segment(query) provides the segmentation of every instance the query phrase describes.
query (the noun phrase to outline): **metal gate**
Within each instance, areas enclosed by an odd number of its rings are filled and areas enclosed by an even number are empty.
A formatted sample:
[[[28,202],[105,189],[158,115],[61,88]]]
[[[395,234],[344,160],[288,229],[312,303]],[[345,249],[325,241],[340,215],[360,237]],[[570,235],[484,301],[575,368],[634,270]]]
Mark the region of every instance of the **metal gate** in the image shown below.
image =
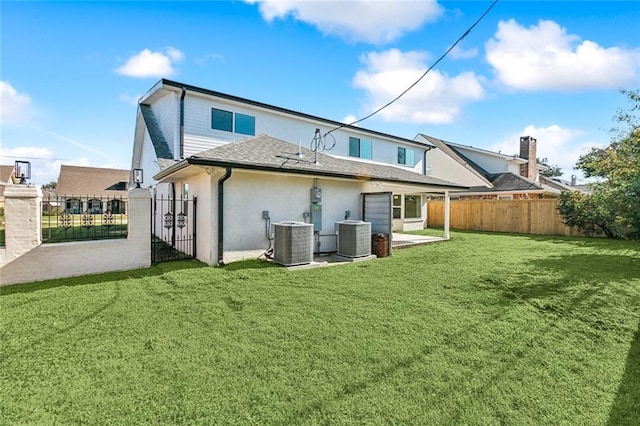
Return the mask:
[[[151,262],[155,263],[192,258],[196,258],[196,214],[197,198],[179,198],[161,195],[152,198],[151,215]]]
[[[388,253],[390,256],[392,249],[392,243],[393,197],[392,192],[380,192],[376,193],[362,193],[362,213],[363,221],[371,223],[371,230],[372,234],[387,234]]]

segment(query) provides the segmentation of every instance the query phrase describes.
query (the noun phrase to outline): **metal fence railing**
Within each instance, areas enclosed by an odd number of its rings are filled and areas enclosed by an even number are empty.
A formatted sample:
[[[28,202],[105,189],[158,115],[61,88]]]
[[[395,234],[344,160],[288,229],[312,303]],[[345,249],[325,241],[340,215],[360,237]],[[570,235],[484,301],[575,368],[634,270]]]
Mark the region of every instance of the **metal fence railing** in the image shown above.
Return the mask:
[[[119,196],[98,196],[52,195],[42,199],[42,240],[46,243],[119,238],[126,238],[128,233],[127,199]]]

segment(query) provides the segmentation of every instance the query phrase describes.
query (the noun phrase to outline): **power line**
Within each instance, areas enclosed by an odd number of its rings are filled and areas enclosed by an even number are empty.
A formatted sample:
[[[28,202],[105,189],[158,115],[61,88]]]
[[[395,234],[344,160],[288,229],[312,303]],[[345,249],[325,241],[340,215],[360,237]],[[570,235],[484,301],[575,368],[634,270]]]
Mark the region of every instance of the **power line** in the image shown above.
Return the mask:
[[[490,6],[485,11],[455,42],[412,84],[395,98],[363,118],[357,120],[347,124],[343,124],[325,133],[325,136],[337,130],[346,126],[351,126],[361,122],[375,115],[384,109],[388,107],[398,100],[419,83],[438,63],[444,59],[455,46],[461,42],[484,17],[490,12],[493,7],[497,4],[498,0],[494,0]]]

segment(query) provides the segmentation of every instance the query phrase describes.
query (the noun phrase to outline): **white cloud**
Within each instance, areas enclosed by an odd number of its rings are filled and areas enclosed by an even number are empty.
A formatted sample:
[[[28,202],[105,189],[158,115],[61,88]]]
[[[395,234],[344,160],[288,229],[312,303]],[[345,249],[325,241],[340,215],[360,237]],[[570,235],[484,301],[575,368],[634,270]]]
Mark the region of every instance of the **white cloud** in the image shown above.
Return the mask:
[[[203,65],[210,60],[213,60],[219,62],[224,62],[224,58],[221,54],[215,53],[209,53],[202,56],[197,57],[195,58],[195,62],[199,65]]]
[[[0,147],[0,157],[6,157],[11,158],[28,160],[35,159],[48,159],[52,158],[53,154],[50,148],[46,147],[41,147],[25,146],[23,147],[18,147],[6,148]]]
[[[581,41],[579,36],[567,33],[566,29],[552,21],[543,20],[527,28],[512,20],[499,22],[497,33],[486,43],[487,61],[493,66],[499,80],[506,85],[523,90],[575,90],[597,88],[615,88],[623,86],[631,86],[640,83],[640,48],[628,49],[616,47],[605,48],[592,41]]]
[[[349,114],[343,118],[342,123],[346,124],[350,124],[356,121],[358,118],[351,114]],[[356,125],[357,127],[357,124]]]
[[[561,167],[565,173],[563,177],[567,178],[572,174],[578,174],[574,167],[579,157],[584,154],[591,148],[600,144],[592,142],[588,142],[584,140],[585,132],[577,129],[569,129],[563,128],[557,125],[551,125],[547,127],[537,127],[533,125],[528,125],[520,132],[507,135],[502,142],[489,147],[488,149],[510,155],[514,154],[519,155],[519,140],[520,136],[533,136],[537,141],[537,157],[541,159],[547,158],[549,164]]]
[[[53,159],[53,151],[47,147],[23,146],[7,148],[0,147],[0,157],[3,163],[12,165],[15,160],[25,160],[31,163],[31,178],[30,183],[39,183],[46,179],[45,183],[57,179],[59,164],[56,169],[56,163],[60,162]]]
[[[179,50],[173,47],[170,46],[165,49],[167,56],[172,60],[170,61],[177,62],[182,61],[184,58],[184,53]]]
[[[119,99],[124,102],[134,106],[138,106],[138,100],[143,96],[140,94],[135,95],[131,95],[124,93],[119,95]]]
[[[53,181],[57,181],[61,164],[92,167],[102,167],[119,168],[112,165],[97,165],[85,157],[69,159],[63,159],[55,158],[55,154],[50,147],[23,146],[7,148],[0,147],[0,158],[2,163],[12,165],[15,160],[25,160],[31,162],[31,178],[28,183],[40,185]]]
[[[244,0],[248,3],[253,4],[258,3],[260,12],[265,20],[269,22],[277,18],[284,19],[290,16],[297,20],[316,26],[323,34],[336,35],[352,42],[363,41],[377,44],[390,42],[398,39],[405,33],[419,29],[425,23],[434,21],[443,14],[443,8],[433,0],[398,0],[394,1],[384,0],[317,1],[291,0]]]
[[[378,114],[386,121],[417,123],[443,124],[453,122],[461,112],[461,106],[470,102],[482,99],[485,93],[478,76],[471,72],[464,72],[452,77],[433,69],[428,75],[400,99]],[[372,52],[362,55],[361,60],[366,68],[357,72],[353,79],[354,86],[365,90],[367,99],[366,109],[371,112],[392,100],[404,91],[422,75],[428,67],[425,63],[427,56],[424,52],[413,51],[403,52],[397,49],[392,49],[382,52]]]
[[[115,70],[116,73],[126,76],[140,78],[157,77],[159,78],[173,76],[176,72],[174,66],[176,62],[181,62],[184,58],[184,54],[180,51],[172,47],[167,47],[164,52],[155,52],[148,49],[144,49],[139,53],[130,57],[125,64]]]
[[[19,92],[7,81],[0,81],[0,100],[1,112],[0,116],[2,125],[17,124],[29,123],[33,117],[31,98],[27,95]]]
[[[478,49],[476,48],[464,49],[458,45],[451,50],[449,54],[451,58],[458,59],[468,59],[476,57],[478,54]]]

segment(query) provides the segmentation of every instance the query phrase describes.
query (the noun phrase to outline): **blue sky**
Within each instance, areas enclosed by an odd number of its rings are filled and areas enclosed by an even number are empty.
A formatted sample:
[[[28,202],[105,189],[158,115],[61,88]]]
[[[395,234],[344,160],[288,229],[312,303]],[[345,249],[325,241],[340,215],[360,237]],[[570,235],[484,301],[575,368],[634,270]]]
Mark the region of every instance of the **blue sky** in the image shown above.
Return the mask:
[[[157,2],[0,2],[1,38],[0,90],[1,102],[0,164],[12,164],[17,158],[32,161],[32,182],[42,184],[57,178],[60,164],[130,168],[137,99],[163,77],[339,121],[363,117],[413,83],[492,3],[485,1],[248,1]],[[363,127],[410,138],[421,132],[452,142],[514,154],[518,149],[518,137],[527,134],[538,138],[538,155],[563,168],[567,178],[576,159],[590,147],[608,144],[615,111],[628,105],[618,88],[640,88],[640,1],[511,1],[501,0],[484,19],[424,80],[393,106],[359,125]]]

